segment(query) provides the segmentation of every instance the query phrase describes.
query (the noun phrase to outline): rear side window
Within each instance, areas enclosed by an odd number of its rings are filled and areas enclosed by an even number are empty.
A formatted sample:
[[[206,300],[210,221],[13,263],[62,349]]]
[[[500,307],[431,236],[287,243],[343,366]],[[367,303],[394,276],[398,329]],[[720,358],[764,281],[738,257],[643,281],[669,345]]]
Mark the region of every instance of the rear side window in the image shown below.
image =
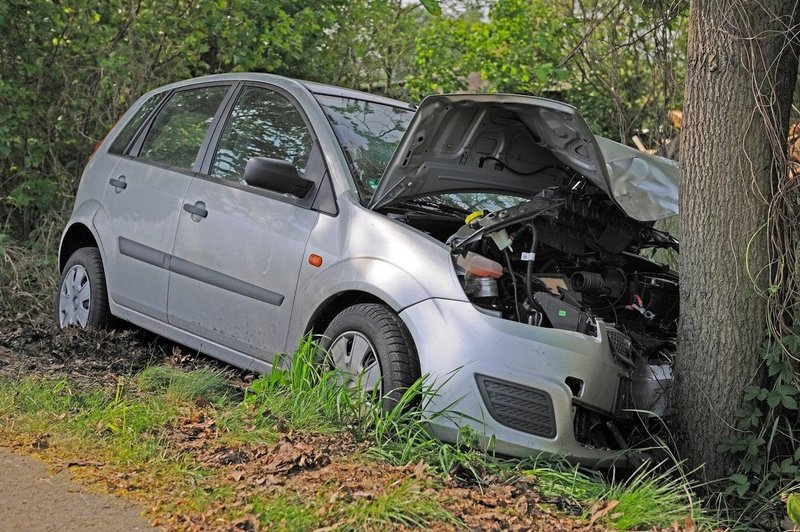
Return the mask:
[[[140,150],[139,157],[151,161],[171,166],[189,169],[193,167],[202,143],[216,113],[228,90],[229,86],[213,86],[179,91],[174,94],[157,115],[154,120]]]
[[[243,183],[245,167],[250,157],[264,157],[288,161],[296,166],[300,175],[304,175],[313,144],[310,132],[297,108],[286,97],[272,90],[253,86],[245,87],[238,99],[224,128],[210,170],[210,175],[223,179]]]
[[[110,147],[108,152],[119,155],[122,155],[146,119],[162,100],[164,96],[164,92],[152,96],[145,102],[123,128]]]

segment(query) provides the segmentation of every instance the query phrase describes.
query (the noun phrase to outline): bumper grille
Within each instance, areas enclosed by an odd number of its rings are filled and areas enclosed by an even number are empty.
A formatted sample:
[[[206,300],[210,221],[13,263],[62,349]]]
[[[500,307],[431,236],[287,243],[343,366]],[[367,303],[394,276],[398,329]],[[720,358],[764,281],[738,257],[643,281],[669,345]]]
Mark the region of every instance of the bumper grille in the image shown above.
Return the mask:
[[[612,354],[616,360],[618,360],[632,367],[634,366],[631,356],[633,350],[632,341],[627,335],[616,329],[609,327],[606,329]]]
[[[634,418],[634,412],[629,411],[635,407],[633,399],[632,386],[632,382],[629,378],[621,377],[619,378],[613,413],[617,416],[624,418]]]
[[[514,429],[541,437],[552,438],[556,436],[556,428],[552,400],[547,392],[480,375],[476,375],[478,384],[483,400],[487,407],[491,416],[502,424]]]

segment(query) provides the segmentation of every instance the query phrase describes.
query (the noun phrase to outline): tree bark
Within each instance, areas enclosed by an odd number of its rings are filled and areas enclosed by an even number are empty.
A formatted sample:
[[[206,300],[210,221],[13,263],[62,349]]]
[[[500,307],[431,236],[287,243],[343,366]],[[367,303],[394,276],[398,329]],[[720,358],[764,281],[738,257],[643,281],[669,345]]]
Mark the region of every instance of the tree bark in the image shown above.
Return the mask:
[[[785,143],[792,92],[797,74],[797,57],[787,53],[787,28],[792,22],[797,0],[691,0],[689,38],[681,153],[681,315],[674,395],[675,407],[675,435],[681,455],[693,466],[704,464],[707,478],[719,478],[729,473],[730,458],[717,452],[718,443],[735,435],[735,410],[742,403],[743,388],[751,382],[760,382],[758,349],[767,329],[766,302],[759,294],[771,283],[768,220],[768,203],[779,171],[772,157]]]

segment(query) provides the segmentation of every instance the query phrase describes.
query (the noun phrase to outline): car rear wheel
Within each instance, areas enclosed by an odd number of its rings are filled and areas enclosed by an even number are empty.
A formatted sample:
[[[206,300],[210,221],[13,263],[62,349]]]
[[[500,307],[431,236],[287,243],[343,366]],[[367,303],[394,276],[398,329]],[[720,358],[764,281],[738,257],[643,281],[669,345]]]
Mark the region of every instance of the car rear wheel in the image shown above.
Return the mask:
[[[414,383],[420,376],[418,355],[409,331],[398,315],[385,305],[369,303],[354,305],[340,312],[326,329],[320,344],[321,352],[329,366],[347,376],[351,386],[359,386],[367,392],[377,389],[383,399],[383,409],[391,409],[402,396],[406,389]]]
[[[78,326],[84,328],[105,328],[109,325],[111,318],[108,301],[104,271],[99,250],[93,247],[85,247],[77,250],[71,255],[64,268],[59,283],[59,288],[56,300],[56,317],[59,327]]]

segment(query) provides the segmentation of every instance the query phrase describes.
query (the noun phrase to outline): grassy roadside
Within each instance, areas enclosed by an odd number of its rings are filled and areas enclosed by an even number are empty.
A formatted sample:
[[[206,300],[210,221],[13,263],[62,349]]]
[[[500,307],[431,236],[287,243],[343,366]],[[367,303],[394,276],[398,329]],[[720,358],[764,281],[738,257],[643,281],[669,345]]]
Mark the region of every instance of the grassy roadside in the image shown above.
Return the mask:
[[[145,502],[155,523],[178,529],[383,529],[401,526],[440,529],[465,528],[603,528],[632,529],[709,526],[684,479],[673,470],[643,470],[625,482],[612,482],[557,462],[497,460],[468,445],[471,436],[465,433],[464,445],[456,447],[436,441],[426,434],[422,416],[402,406],[385,415],[367,398],[342,385],[337,374],[318,374],[313,363],[313,344],[305,342],[295,354],[292,369],[261,376],[245,386],[236,385],[231,373],[210,366],[185,369],[159,363],[104,383],[83,384],[68,377],[7,377],[0,380],[0,443],[34,451],[48,461],[68,467],[78,479],[98,488]],[[402,400],[427,393],[421,381]]]

